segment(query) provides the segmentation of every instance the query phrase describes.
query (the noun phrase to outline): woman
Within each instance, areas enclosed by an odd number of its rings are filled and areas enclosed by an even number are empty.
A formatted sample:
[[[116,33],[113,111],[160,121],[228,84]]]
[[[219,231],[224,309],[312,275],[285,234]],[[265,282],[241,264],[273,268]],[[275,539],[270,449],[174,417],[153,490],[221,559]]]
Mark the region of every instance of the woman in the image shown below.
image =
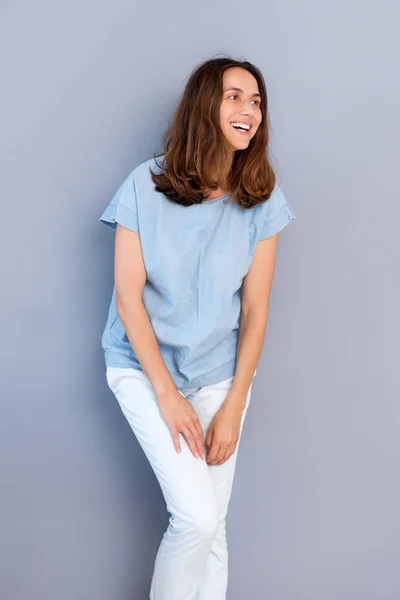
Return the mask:
[[[278,185],[268,158],[267,93],[261,72],[249,62],[217,57],[202,64],[192,73],[164,139],[164,155],[138,165],[121,185],[100,220],[115,229],[115,284],[108,318],[102,340],[107,366],[107,381],[151,465],[160,484],[171,517],[156,558],[150,593],[150,600],[221,600],[226,598],[228,559],[225,524],[241,431],[250,398],[252,382],[263,344],[275,263],[278,232],[295,216]]]

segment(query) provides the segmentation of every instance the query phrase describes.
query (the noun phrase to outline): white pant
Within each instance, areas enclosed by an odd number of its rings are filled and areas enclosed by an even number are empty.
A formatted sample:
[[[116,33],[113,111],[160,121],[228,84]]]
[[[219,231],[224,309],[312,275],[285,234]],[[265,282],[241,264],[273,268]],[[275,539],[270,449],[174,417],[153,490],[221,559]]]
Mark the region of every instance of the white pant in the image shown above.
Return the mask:
[[[150,593],[150,600],[225,600],[228,575],[228,556],[226,534],[226,517],[231,491],[239,442],[233,455],[223,465],[209,465],[200,458],[194,457],[184,437],[180,435],[182,452],[178,453],[174,446],[171,433],[160,412],[153,387],[145,374],[137,369],[107,367],[107,383],[115,395],[123,412],[148,459],[160,485],[170,516],[168,528],[164,535],[156,558]],[[219,383],[201,388],[184,388],[180,390],[192,404],[199,418],[206,439],[208,429],[213,417],[228,394],[233,377]],[[251,390],[250,386],[241,424],[241,431],[250,399]]]

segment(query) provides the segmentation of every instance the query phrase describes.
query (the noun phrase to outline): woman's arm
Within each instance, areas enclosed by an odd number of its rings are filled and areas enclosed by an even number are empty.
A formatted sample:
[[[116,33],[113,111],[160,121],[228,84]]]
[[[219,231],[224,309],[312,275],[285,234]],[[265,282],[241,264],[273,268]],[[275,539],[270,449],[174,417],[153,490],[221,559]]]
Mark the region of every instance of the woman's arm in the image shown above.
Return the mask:
[[[263,346],[268,315],[268,308],[276,261],[276,252],[279,233],[259,242],[249,270],[243,281],[239,339],[237,350],[237,361],[234,379],[227,403],[238,403],[243,409],[247,395]]]
[[[160,352],[157,340],[147,312],[142,299],[143,292],[146,281],[146,272],[141,247],[139,234],[119,224],[116,231],[115,248],[114,274],[116,294],[116,306],[118,314],[134,352],[141,366],[154,388],[162,415],[171,431],[176,449],[180,452],[179,432],[184,435],[194,455],[201,455],[204,459],[204,437],[198,417],[192,406],[178,391]]]
[[[116,231],[115,246],[114,273],[116,296],[116,305],[117,311],[139,363],[150,380],[158,396],[161,397],[176,389],[174,382],[161,355],[154,332],[142,299],[143,292],[146,281],[146,272],[144,264],[139,235],[119,224]]]
[[[230,390],[223,404],[212,420],[207,434],[206,443],[208,450],[207,463],[211,465],[218,465],[223,463],[234,453],[239,437],[242,414],[245,407],[248,392],[263,346],[268,313],[268,305],[275,267],[277,242],[279,233],[278,233],[258,243],[250,268],[243,281],[239,339],[238,340],[236,370]]]

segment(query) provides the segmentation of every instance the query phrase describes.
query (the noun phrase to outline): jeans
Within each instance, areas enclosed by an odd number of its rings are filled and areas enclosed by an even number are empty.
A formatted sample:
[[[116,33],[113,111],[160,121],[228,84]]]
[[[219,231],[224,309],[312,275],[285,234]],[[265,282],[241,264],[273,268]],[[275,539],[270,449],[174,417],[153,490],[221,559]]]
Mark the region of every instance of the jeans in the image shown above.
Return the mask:
[[[200,458],[194,457],[184,437],[180,435],[182,452],[178,453],[174,446],[171,433],[160,412],[154,390],[147,376],[141,371],[131,368],[107,367],[107,381],[138,441],[146,455],[160,485],[170,517],[168,527],[164,535],[156,556],[150,592],[150,600],[225,600],[228,578],[228,554],[226,534],[226,517],[233,481],[239,441],[233,455],[222,465],[209,465]],[[183,388],[179,390],[191,403],[199,418],[206,439],[208,428],[213,418],[228,394],[233,377],[219,383],[199,388]],[[251,394],[250,385],[240,427],[241,433]]]

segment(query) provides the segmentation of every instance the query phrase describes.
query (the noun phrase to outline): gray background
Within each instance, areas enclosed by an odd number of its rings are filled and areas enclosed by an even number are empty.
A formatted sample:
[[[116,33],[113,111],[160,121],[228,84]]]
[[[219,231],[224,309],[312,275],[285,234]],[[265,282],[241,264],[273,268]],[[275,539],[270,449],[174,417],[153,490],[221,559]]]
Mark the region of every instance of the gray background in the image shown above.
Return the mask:
[[[266,339],[242,441],[229,517],[230,571],[229,600],[393,600],[399,598],[400,517],[399,452],[399,265],[399,115],[400,98],[397,32],[400,12],[397,2],[344,1],[217,2],[209,0],[193,5],[182,0],[154,3],[73,1],[3,2],[1,6],[1,191],[2,195],[1,274],[1,422],[0,439],[1,505],[0,596],[2,600],[146,600],[156,551],[168,518],[156,480],[106,384],[100,340],[111,294],[113,234],[97,222],[100,214],[130,169],[160,150],[161,137],[184,81],[195,64],[220,52],[251,60],[263,70],[269,91],[274,163],[283,189],[298,218],[281,233]]]

